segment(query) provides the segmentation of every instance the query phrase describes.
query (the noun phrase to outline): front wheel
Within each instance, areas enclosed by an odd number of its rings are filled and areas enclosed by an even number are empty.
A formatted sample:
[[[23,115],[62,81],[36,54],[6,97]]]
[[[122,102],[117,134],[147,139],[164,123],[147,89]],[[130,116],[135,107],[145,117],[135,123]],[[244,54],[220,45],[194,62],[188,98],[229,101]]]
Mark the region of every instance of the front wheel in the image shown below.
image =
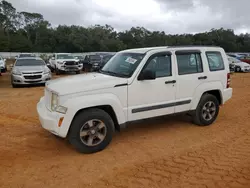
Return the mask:
[[[219,111],[219,103],[217,99],[214,95],[208,94],[204,94],[201,99],[194,113],[193,118],[193,122],[198,125],[201,126],[206,126],[212,124],[216,119],[218,115]]]
[[[80,74],[80,71],[76,71],[76,74]]]
[[[17,88],[17,85],[13,83],[12,82],[12,87],[15,88]]]
[[[71,125],[69,132],[69,141],[79,152],[84,153],[93,153],[98,152],[104,149],[108,146],[112,139],[112,137],[114,130],[114,124],[112,119],[109,114],[104,111],[100,109],[90,109],[81,112],[75,117]]]
[[[60,75],[60,71],[57,67],[55,71],[56,73],[56,75]]]

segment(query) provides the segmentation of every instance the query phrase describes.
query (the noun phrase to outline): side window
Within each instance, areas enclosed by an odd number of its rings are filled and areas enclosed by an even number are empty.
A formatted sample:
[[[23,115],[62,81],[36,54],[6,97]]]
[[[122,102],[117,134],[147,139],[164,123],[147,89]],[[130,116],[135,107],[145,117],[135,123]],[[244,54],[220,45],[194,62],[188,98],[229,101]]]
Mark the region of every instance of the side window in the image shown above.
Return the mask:
[[[206,52],[206,54],[209,66],[210,71],[215,71],[224,70],[224,64],[223,59],[220,52]]]
[[[144,68],[144,70],[151,70],[155,71],[156,75],[156,78],[163,77],[171,76],[172,75],[171,60],[171,55],[161,54],[158,54],[151,56],[148,61],[149,61]]]
[[[199,73],[203,72],[202,60],[201,59],[200,53],[184,53],[182,54],[177,52],[176,54],[178,69],[178,74],[181,75],[190,74]]]

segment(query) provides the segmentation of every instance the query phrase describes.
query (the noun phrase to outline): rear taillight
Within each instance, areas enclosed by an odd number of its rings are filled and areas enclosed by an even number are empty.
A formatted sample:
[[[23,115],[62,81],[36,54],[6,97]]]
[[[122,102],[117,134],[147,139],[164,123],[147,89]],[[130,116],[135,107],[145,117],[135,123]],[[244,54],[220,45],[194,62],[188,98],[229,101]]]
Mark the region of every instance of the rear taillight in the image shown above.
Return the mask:
[[[230,86],[231,81],[230,74],[229,72],[227,75],[227,88],[231,87]]]

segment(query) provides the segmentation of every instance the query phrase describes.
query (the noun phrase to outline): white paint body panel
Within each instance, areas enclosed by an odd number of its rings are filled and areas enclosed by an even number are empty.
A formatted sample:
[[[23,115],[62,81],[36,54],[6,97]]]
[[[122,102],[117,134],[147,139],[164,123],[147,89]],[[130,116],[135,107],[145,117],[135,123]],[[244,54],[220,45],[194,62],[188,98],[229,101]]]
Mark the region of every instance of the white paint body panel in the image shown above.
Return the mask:
[[[96,73],[92,73],[84,74],[57,79],[49,82],[46,88],[51,91],[58,94],[59,98],[59,105],[67,107],[66,114],[55,112],[51,112],[45,105],[48,95],[43,96],[37,105],[37,109],[42,126],[52,133],[62,137],[66,137],[72,121],[76,113],[80,110],[92,107],[107,105],[112,107],[116,115],[119,125],[131,121],[191,110],[195,110],[203,93],[207,91],[216,90],[220,91],[223,104],[232,97],[232,88],[226,88],[227,82],[227,75],[229,71],[227,56],[222,48],[214,47],[178,47],[173,48],[167,47],[159,47],[155,48],[147,48],[126,50],[125,52],[146,53],[145,57],[138,66],[130,78],[122,78]],[[137,81],[137,78],[148,59],[152,55],[159,52],[171,52],[172,68],[172,76],[159,78],[152,80]],[[203,64],[203,73],[188,75],[178,75],[178,68],[175,53],[178,50],[191,50],[189,49],[200,50]],[[218,51],[222,54],[226,70],[210,72],[205,53],[207,50],[212,51]],[[172,104],[190,100],[190,103],[176,106],[172,105],[165,108],[161,108],[142,112],[132,113],[132,109],[136,109],[165,104]],[[60,117],[64,117],[62,125],[58,128],[58,122]],[[175,79],[177,83],[169,84],[165,84],[165,81],[170,81]],[[207,76],[207,80],[198,80],[198,76]],[[119,87],[114,87],[117,85],[123,85]]]

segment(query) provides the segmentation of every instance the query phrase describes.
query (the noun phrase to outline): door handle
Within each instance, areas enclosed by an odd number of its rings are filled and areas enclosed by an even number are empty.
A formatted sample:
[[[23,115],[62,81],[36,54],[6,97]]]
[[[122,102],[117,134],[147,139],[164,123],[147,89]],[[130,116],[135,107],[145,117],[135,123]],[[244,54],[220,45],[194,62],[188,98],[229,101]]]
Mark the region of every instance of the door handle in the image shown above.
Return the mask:
[[[207,76],[201,76],[203,77],[198,77],[199,80],[203,79],[207,79]]]
[[[165,84],[172,84],[176,83],[176,80],[171,80],[173,81],[165,81]]]

